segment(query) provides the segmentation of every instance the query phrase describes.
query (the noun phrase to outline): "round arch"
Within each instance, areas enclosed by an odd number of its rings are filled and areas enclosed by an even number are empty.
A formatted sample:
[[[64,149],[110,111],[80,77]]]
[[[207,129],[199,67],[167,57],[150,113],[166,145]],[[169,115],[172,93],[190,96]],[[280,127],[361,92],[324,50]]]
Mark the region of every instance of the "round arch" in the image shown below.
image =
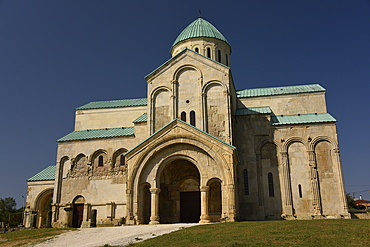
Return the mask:
[[[35,201],[35,207],[34,207],[37,213],[36,227],[39,228],[46,226],[50,227],[51,225],[51,204],[53,196],[54,188],[48,188],[39,193]]]

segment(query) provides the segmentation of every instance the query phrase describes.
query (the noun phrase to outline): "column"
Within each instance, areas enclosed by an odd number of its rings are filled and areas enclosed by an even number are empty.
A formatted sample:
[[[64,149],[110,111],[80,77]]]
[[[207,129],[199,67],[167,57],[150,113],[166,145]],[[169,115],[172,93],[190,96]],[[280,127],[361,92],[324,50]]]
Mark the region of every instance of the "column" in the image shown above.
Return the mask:
[[[201,214],[199,223],[210,223],[210,218],[208,214],[208,196],[209,186],[200,186],[201,200]]]
[[[160,224],[159,219],[160,221],[159,212],[159,197],[160,189],[158,188],[152,188],[150,189],[151,195],[151,215],[149,224]]]
[[[257,177],[258,191],[259,207],[264,206],[264,195],[263,184],[262,169],[261,158],[261,154],[256,153],[257,173]],[[263,212],[261,213],[264,213],[264,209]]]
[[[230,222],[234,222],[236,221],[236,217],[235,198],[235,185],[233,184],[229,184],[228,186],[227,184],[228,198],[228,212],[227,219],[225,219],[225,221]]]
[[[342,171],[340,156],[340,152],[338,148],[337,148],[333,150],[334,162],[335,166],[336,165],[338,172],[339,179],[340,185],[339,185],[341,200],[343,205],[343,209],[345,214],[348,214],[348,207],[346,198],[345,194],[343,178]]]
[[[292,196],[291,184],[290,179],[290,174],[288,160],[288,153],[286,152],[281,152],[282,160],[283,181],[284,199],[284,213],[287,217],[288,215],[292,216],[293,215]]]
[[[319,185],[317,177],[317,168],[315,159],[315,155],[314,151],[308,151],[309,160],[310,172],[311,182],[313,194],[313,200],[314,214],[317,215],[321,215],[321,200],[320,196]]]
[[[132,225],[135,224],[135,220],[133,214],[132,197],[132,190],[130,189],[126,189],[126,220],[126,224]]]

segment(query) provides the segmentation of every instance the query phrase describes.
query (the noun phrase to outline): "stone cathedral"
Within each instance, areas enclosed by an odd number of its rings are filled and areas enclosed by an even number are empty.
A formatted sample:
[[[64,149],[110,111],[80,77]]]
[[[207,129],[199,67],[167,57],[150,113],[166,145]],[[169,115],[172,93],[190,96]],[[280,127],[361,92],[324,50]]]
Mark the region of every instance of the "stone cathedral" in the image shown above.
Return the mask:
[[[74,131],[59,139],[55,166],[50,166],[29,179],[25,218],[25,227],[42,227],[46,225],[57,227],[85,227],[130,224],[151,224],[189,222],[228,222],[248,220],[305,219],[328,219],[349,218],[344,188],[335,118],[327,113],[324,88],[318,84],[237,90],[234,85],[231,69],[231,46],[223,35],[208,21],[198,18],[185,28],[175,40],[170,50],[171,58],[146,76],[147,86],[147,98],[92,102],[76,108]]]

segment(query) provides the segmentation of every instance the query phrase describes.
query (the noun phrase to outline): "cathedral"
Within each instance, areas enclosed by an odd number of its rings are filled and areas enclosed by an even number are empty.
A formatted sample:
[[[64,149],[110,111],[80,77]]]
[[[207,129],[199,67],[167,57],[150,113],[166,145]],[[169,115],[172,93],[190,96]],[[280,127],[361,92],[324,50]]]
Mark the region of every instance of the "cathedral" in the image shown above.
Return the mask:
[[[26,227],[88,227],[130,224],[156,224],[185,222],[229,222],[249,220],[271,220],[332,219],[349,218],[344,188],[335,117],[327,113],[324,88],[317,84],[236,90],[231,72],[231,46],[225,37],[208,21],[198,18],[186,27],[175,40],[170,51],[172,57],[146,76],[147,98],[91,102],[76,108],[74,130],[59,139],[55,166],[50,166],[27,180],[28,188],[24,223]]]

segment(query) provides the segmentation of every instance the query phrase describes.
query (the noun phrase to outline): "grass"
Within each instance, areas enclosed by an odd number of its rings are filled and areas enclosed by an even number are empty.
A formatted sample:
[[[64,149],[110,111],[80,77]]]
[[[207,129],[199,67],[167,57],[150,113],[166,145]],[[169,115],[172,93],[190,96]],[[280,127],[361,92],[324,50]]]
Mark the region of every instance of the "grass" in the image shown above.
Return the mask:
[[[308,221],[269,221],[247,222],[227,223],[203,225],[187,228],[138,243],[133,246],[162,246],[190,247],[223,246],[360,246],[370,246],[370,220],[310,220]]]
[[[65,229],[51,228],[42,228],[40,229],[36,229],[17,231],[1,234],[0,235],[0,247],[15,246],[20,246],[22,245],[41,241],[60,234],[75,229],[63,228]]]

